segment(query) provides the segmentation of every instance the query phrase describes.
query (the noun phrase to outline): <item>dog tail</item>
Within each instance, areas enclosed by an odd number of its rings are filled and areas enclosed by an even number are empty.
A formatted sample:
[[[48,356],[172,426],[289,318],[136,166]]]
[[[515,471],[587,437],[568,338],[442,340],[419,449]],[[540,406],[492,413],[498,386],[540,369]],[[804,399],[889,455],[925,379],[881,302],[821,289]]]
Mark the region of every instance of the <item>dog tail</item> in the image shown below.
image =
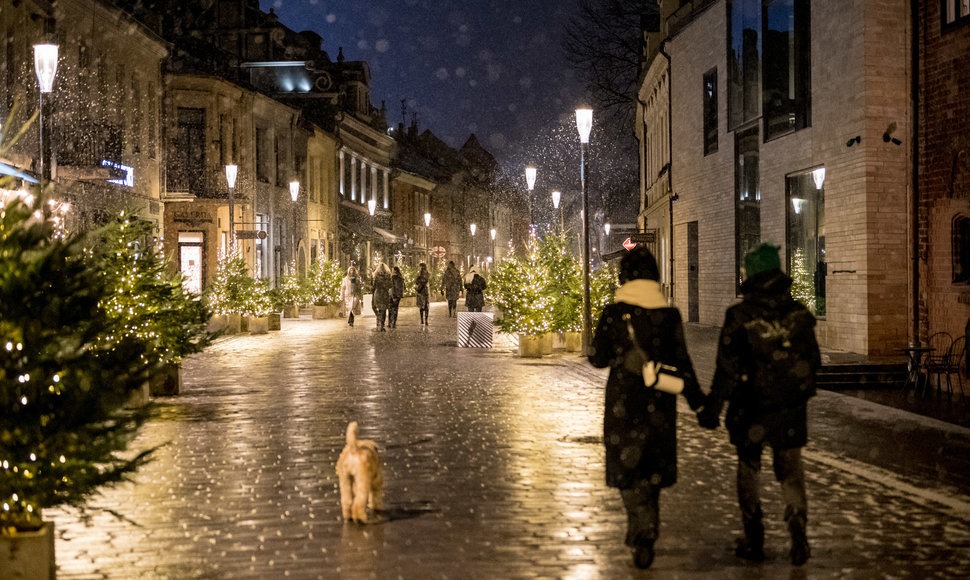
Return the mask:
[[[348,425],[346,433],[346,444],[352,446],[356,445],[357,440],[358,424],[356,421],[351,421]]]

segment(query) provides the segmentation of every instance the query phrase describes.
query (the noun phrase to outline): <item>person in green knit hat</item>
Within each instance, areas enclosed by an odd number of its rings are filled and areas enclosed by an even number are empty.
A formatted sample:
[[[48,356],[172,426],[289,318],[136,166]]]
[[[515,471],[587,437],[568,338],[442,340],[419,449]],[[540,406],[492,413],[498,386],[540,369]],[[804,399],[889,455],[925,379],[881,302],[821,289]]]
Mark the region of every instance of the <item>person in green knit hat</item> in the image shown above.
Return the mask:
[[[758,482],[764,445],[772,447],[774,472],[781,485],[786,508],[784,516],[791,536],[790,561],[801,566],[811,556],[806,534],[807,506],[801,450],[807,443],[807,400],[816,394],[815,379],[821,360],[815,334],[815,318],[806,307],[791,296],[792,279],[780,270],[779,247],[765,242],[744,257],[744,281],[741,286],[742,301],[727,310],[720,338],[712,389],[698,418],[702,427],[713,429],[718,427],[720,411],[727,401],[726,426],[738,456],[737,473],[737,491],[745,537],[738,540],[735,555],[758,562],[764,559],[764,527]]]

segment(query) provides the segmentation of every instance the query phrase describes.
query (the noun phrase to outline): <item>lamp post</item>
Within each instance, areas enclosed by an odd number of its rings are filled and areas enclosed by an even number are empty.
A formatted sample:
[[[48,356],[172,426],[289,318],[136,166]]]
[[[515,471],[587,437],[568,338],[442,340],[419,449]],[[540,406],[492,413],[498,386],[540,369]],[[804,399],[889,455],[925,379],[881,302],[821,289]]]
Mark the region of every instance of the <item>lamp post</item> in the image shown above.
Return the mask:
[[[425,235],[425,245],[428,256],[427,261],[430,265],[432,263],[431,258],[430,233],[431,213],[429,212],[424,213]]]
[[[234,188],[238,171],[238,166],[234,164],[227,164],[225,169],[228,187],[228,201],[229,223],[229,244],[231,248],[235,247],[234,212]]]
[[[534,234],[534,223],[533,208],[532,195],[537,175],[537,168],[533,166],[529,166],[525,168],[525,174],[527,183],[530,220],[530,235]]]
[[[564,223],[563,210],[564,209],[560,208],[561,192],[556,190],[551,192],[554,209],[560,209],[561,223],[561,230],[565,231],[564,230]]]
[[[583,205],[582,215],[583,223],[583,244],[582,251],[584,280],[583,307],[582,348],[584,356],[590,354],[591,336],[590,269],[589,209],[586,177],[587,173],[586,160],[586,151],[592,126],[592,109],[586,108],[577,108],[576,113],[577,128],[579,133],[581,145],[581,182]]]
[[[51,162],[49,114],[45,114],[45,104],[48,108],[50,102],[46,103],[43,97],[44,93],[51,93],[56,74],[58,55],[58,44],[35,44],[34,49],[34,64],[39,87],[39,102],[40,116],[39,120],[40,174],[42,187],[50,181],[51,175]]]

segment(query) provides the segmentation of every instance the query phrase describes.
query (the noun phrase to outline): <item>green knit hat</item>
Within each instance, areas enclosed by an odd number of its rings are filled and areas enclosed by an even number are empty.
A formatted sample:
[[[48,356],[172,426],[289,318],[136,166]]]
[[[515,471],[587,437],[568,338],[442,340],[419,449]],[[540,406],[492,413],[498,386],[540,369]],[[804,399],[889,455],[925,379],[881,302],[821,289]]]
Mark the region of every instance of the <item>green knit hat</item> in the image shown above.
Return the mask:
[[[744,258],[745,276],[750,277],[761,272],[774,269],[780,269],[779,247],[769,243],[763,243],[749,253]]]

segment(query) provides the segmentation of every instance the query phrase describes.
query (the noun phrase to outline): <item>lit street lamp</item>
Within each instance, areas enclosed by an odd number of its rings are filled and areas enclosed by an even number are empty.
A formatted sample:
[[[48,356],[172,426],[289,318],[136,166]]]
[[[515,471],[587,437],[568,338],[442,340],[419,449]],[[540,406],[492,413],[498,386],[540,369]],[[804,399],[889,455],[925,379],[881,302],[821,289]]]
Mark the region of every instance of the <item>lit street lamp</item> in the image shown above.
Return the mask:
[[[494,243],[497,233],[496,228],[490,228],[490,236],[491,240],[489,256],[490,263],[494,262]]]
[[[428,212],[424,213],[425,233],[425,245],[428,256],[427,260],[430,265],[431,261],[430,232],[431,217],[431,213]]]
[[[587,182],[586,151],[592,126],[592,109],[579,107],[576,111],[577,128],[579,133],[581,145],[581,179],[583,206],[582,214],[583,224],[583,245],[582,252],[584,280],[582,341],[583,355],[590,355],[592,333],[591,322],[590,286],[590,248],[589,225],[589,204],[587,192]]]
[[[228,187],[229,235],[230,247],[234,248],[235,244],[234,215],[234,188],[237,176],[238,166],[234,164],[227,164],[225,170]]]
[[[289,184],[289,191],[293,202],[296,202],[298,198],[300,185],[299,181],[290,181]]]
[[[50,122],[50,115],[45,113],[45,103],[43,95],[52,91],[57,69],[58,51],[58,44],[35,44],[34,49],[34,64],[39,87],[39,102],[40,116],[39,120],[40,174],[42,187],[50,181],[51,175],[51,149],[50,144],[51,132],[48,126]]]
[[[525,174],[527,183],[530,220],[530,235],[535,232],[533,231],[534,225],[533,209],[532,194],[536,180],[537,174],[537,168],[533,166],[529,166],[525,168]]]
[[[604,226],[604,230],[606,235],[609,236],[611,227],[610,223],[605,223]]]
[[[554,209],[560,209],[561,224],[561,228],[564,232],[564,223],[563,210],[560,206],[561,192],[559,191],[552,191],[552,198]]]
[[[469,266],[473,265],[472,264],[472,256],[475,256],[475,236],[477,229],[477,225],[474,223],[470,223],[470,230],[472,238],[471,243],[471,256],[469,256]]]

